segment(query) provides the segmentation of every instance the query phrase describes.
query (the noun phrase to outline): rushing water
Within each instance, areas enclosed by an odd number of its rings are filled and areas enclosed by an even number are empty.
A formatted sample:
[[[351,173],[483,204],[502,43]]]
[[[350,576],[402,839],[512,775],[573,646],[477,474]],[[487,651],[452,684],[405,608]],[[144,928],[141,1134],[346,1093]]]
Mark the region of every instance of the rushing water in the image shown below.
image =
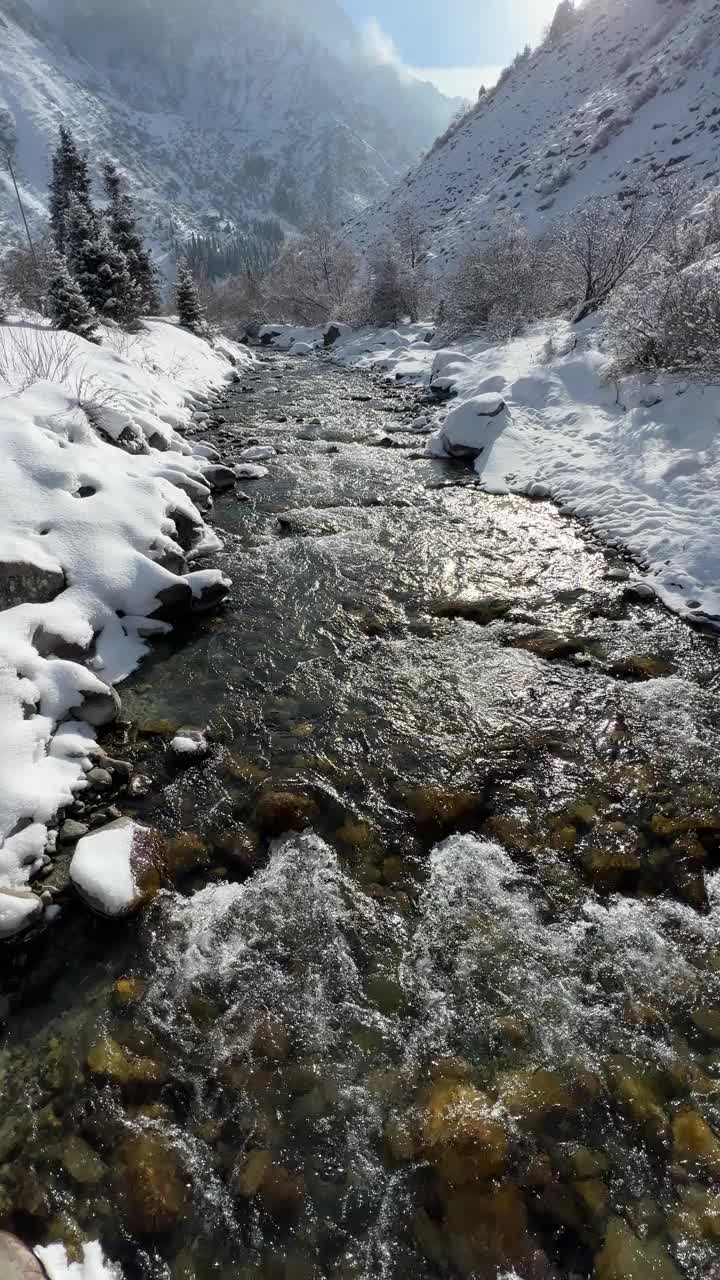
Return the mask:
[[[234,592],[227,612],[159,648],[124,692],[127,753],[155,785],[125,807],[166,831],[201,836],[208,857],[136,925],[111,931],[69,911],[45,946],[59,948],[63,963],[36,968],[29,1009],[10,1018],[3,1055],[5,1118],[0,1125],[0,1215],[29,1240],[100,1238],[130,1280],[432,1280],[435,1276],[691,1280],[720,1275],[720,791],[718,780],[717,642],[649,604],[628,600],[620,561],[549,504],[483,495],[463,467],[430,461],[407,432],[381,444],[385,426],[415,416],[417,395],[318,363],[273,357],[232,401],[222,441],[228,451],[252,441],[278,448],[269,476],[215,506]],[[180,723],[211,727],[212,759],[180,774],[165,758],[166,736]],[[483,602],[473,620],[457,615],[456,597]]]

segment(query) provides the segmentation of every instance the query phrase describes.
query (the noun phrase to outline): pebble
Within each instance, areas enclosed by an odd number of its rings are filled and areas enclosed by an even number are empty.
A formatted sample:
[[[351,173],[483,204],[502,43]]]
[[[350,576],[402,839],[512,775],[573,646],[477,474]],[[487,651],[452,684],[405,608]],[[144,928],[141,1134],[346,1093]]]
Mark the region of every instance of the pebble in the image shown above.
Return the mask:
[[[88,783],[92,786],[101,789],[105,789],[111,787],[113,783],[112,775],[107,769],[95,767],[86,775]]]
[[[66,819],[60,830],[59,837],[60,844],[68,844],[76,842],[88,833],[89,828],[87,824],[70,819]]]

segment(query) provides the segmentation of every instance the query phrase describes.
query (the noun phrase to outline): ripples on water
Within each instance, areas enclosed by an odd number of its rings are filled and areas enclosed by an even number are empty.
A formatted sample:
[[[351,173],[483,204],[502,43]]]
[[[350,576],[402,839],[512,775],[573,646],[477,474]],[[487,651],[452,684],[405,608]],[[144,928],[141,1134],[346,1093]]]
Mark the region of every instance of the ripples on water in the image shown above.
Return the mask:
[[[667,1280],[717,1275],[720,1196],[720,995],[717,751],[719,720],[712,684],[717,645],[654,608],[626,607],[600,550],[548,506],[431,487],[465,473],[371,444],[389,417],[347,399],[366,385],[357,376],[278,360],[284,390],[239,400],[229,431],[286,449],[243,507],[229,498],[217,505],[235,590],[230,612],[166,646],[126,688],[126,715],[212,725],[217,745],[208,766],[177,775],[151,737],[132,737],[138,766],[155,774],[157,787],[135,810],[169,832],[188,828],[208,838],[215,853],[211,870],[161,898],[137,936],[67,934],[67,970],[13,1033],[5,1055],[8,1122],[23,1134],[11,1175],[0,1177],[13,1225],[31,1239],[100,1235],[131,1280],[431,1280],[439,1276]],[[257,802],[270,789],[310,799],[314,830],[268,843]],[[501,598],[509,609],[489,626],[436,617],[435,605],[457,595]],[[225,866],[220,852],[235,829],[261,836],[264,855],[253,875]],[[672,665],[678,672],[643,684],[616,678],[612,666],[638,653]],[[538,632],[584,640],[577,652],[548,658],[521,647]],[[667,879],[670,821],[678,827],[687,881]],[[325,425],[272,426],[279,402]],[[133,998],[121,1007],[108,990],[123,973],[133,976]],[[101,1073],[84,1066],[98,1046],[115,1055]]]

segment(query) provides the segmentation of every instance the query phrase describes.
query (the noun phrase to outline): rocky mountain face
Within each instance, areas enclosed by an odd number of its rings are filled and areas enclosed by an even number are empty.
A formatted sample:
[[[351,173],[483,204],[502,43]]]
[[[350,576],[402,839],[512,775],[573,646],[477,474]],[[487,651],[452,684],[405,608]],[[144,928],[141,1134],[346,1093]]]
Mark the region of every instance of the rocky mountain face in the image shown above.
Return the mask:
[[[161,243],[173,232],[208,231],[227,226],[245,230],[271,220],[292,228],[318,212],[337,218],[356,212],[382,195],[446,125],[457,105],[430,86],[368,61],[360,35],[335,0],[313,0],[299,7],[288,0],[111,0],[0,0],[0,106],[14,114],[18,139],[17,166],[33,219],[43,217],[49,155],[61,120],[69,124],[92,155],[110,154],[129,171],[156,240]],[[6,175],[0,170],[0,230],[14,222],[12,194]]]
[[[386,236],[408,209],[428,234],[434,270],[440,275],[454,270],[463,255],[480,243],[501,213],[514,210],[536,233],[599,193],[622,201],[636,189],[674,183],[686,204],[692,204],[693,195],[720,184],[720,3],[716,0],[587,0],[564,35],[517,62],[497,87],[386,196],[348,225],[347,235],[366,250]]]

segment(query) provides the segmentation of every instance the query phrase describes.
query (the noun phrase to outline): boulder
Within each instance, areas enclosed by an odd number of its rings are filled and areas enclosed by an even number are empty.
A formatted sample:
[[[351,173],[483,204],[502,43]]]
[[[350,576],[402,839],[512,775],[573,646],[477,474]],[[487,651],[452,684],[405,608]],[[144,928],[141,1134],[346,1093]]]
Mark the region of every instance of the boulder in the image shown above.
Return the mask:
[[[159,892],[163,854],[163,838],[154,830],[125,817],[98,828],[78,841],[70,866],[70,881],[79,895],[92,909],[105,916],[117,918],[135,914]]]
[[[39,921],[43,911],[43,905],[39,897],[27,888],[0,888],[0,939],[8,939],[21,935]]]
[[[64,572],[48,558],[41,556],[41,563],[36,564],[26,559],[14,559],[0,560],[0,610],[11,608],[22,603],[46,603],[56,598],[67,587]]]
[[[210,485],[212,489],[220,491],[229,489],[233,487],[236,481],[236,474],[231,468],[218,464],[205,467],[203,474],[205,479]]]
[[[5,1232],[0,1232],[0,1275],[3,1280],[47,1280],[47,1274],[42,1265],[31,1251],[15,1236]]]
[[[84,692],[82,704],[71,709],[70,714],[72,718],[85,722],[95,727],[102,727],[115,721],[119,716],[121,709],[121,700],[115,689],[110,686],[103,686],[100,688]]]

